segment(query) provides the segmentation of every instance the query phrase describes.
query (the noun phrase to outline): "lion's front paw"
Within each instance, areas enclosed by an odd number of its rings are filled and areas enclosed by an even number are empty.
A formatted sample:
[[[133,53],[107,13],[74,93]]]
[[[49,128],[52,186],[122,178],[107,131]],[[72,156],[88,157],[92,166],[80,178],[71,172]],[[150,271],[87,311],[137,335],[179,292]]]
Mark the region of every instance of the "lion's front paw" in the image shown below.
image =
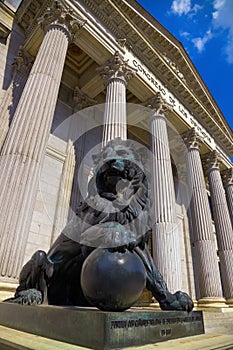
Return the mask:
[[[191,312],[194,306],[193,302],[187,293],[180,291],[175,292],[177,293],[171,294],[169,293],[168,297],[164,300],[160,302],[160,306],[162,310],[177,310]]]
[[[4,300],[4,302],[16,303],[24,305],[33,305],[42,304],[43,299],[42,297],[42,293],[39,291],[35,289],[27,289],[29,290],[24,290],[17,292],[16,291],[15,297]]]

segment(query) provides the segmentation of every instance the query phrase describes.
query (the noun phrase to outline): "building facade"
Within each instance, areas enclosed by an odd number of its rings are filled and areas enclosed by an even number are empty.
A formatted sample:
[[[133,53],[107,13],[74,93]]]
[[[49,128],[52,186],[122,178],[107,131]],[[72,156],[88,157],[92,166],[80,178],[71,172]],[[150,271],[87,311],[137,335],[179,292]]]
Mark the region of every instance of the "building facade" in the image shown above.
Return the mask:
[[[72,216],[81,198],[85,196],[88,181],[92,173],[91,155],[98,151],[98,147],[115,138],[129,139],[147,148],[152,156],[151,168],[154,203],[154,221],[151,248],[153,257],[171,291],[184,290],[196,301],[199,308],[211,307],[226,308],[233,307],[233,168],[230,159],[233,155],[233,137],[231,129],[181,44],[134,0],[68,0],[52,1],[32,0],[12,1],[0,1],[0,44],[1,50],[0,73],[1,86],[0,97],[0,184],[1,188],[0,195],[0,289],[2,299],[10,294],[17,284],[21,267],[37,249],[47,250]],[[149,295],[145,293],[143,302],[148,304],[152,302]]]

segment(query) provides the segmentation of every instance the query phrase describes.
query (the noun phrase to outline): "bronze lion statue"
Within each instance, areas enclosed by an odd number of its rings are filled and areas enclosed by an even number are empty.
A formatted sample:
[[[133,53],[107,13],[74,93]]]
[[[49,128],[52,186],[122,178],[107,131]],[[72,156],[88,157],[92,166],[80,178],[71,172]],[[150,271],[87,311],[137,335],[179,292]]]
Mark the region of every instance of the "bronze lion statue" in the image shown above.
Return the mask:
[[[14,297],[6,300],[8,302],[13,302],[21,304],[35,304],[48,303],[54,305],[67,305],[86,306],[90,305],[82,290],[80,279],[83,264],[91,252],[100,246],[104,249],[109,248],[120,251],[133,251],[141,259],[146,271],[146,287],[153,295],[163,310],[181,310],[191,312],[194,303],[186,293],[179,291],[173,294],[169,292],[166,284],[156,266],[152,258],[147,244],[150,237],[153,221],[151,213],[152,203],[149,173],[144,165],[148,160],[143,147],[136,150],[132,142],[117,139],[108,143],[99,154],[93,156],[94,166],[94,174],[88,184],[87,196],[77,209],[76,216],[68,224],[47,253],[43,251],[37,251],[21,270],[19,284]]]

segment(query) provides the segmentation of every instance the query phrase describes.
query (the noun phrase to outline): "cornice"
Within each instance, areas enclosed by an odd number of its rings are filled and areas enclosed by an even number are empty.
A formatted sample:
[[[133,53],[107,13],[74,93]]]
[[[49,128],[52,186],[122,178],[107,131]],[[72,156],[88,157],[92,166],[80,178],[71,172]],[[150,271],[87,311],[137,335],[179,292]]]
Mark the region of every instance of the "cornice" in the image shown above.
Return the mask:
[[[1,2],[0,3],[0,38],[7,38],[11,31],[15,14],[13,10],[11,10],[8,6]]]
[[[28,0],[26,1],[24,0],[21,4],[16,14],[16,18],[18,22],[24,31],[26,40],[28,38],[34,33],[35,29],[39,28],[40,26],[37,20],[39,18],[44,14],[46,10],[53,2],[53,0]]]

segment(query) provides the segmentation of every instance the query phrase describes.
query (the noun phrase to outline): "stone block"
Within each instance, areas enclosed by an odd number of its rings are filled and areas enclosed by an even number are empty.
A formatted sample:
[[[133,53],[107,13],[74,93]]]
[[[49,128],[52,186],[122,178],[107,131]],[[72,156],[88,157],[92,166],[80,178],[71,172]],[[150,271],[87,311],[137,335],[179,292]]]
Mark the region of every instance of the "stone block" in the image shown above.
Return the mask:
[[[109,349],[113,349],[130,346],[137,346],[167,340],[190,336],[204,333],[203,319],[201,311],[195,311],[190,313],[179,311],[158,311],[136,308],[132,308],[124,312],[104,312],[93,308],[71,307],[43,306],[23,306],[15,304],[0,303],[0,324],[4,326],[69,343],[92,348],[98,350]]]

